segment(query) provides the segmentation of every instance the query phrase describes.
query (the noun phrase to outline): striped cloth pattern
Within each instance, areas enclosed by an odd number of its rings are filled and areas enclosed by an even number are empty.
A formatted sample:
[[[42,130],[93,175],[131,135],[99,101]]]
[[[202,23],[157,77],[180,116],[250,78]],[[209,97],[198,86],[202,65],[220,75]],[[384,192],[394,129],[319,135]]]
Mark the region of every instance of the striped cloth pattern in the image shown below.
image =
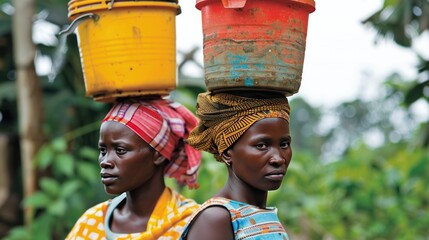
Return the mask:
[[[263,209],[252,205],[220,197],[216,197],[208,200],[191,216],[190,221],[185,227],[180,239],[187,239],[187,235],[190,225],[199,213],[208,207],[217,206],[225,207],[230,213],[232,226],[234,234],[234,239],[239,240],[260,240],[264,239],[277,240],[288,240],[289,238],[278,217],[276,208],[267,208]]]
[[[198,123],[196,117],[187,109],[179,103],[164,99],[127,99],[115,102],[113,106],[103,121],[114,121],[125,125],[133,131],[152,147],[170,161],[165,170],[165,175],[174,178],[180,183],[185,183],[191,188],[198,186],[196,181],[197,175],[201,160],[201,152],[196,150],[184,141],[188,136],[190,132]]]
[[[254,98],[246,97],[225,93],[220,93],[214,94],[211,92],[205,92],[198,95],[196,116],[200,119],[199,125],[193,129],[188,139],[190,145],[199,150],[203,150],[214,154],[215,158],[219,160],[219,155],[235,142],[252,124],[261,119],[266,118],[278,117],[283,118],[289,122],[290,107],[286,97],[266,98]]]

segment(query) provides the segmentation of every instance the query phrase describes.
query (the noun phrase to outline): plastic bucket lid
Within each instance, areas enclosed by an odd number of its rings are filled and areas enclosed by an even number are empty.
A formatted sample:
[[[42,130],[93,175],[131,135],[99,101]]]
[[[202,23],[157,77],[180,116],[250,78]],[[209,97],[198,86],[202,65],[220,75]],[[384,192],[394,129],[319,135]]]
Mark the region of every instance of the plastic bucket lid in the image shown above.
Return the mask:
[[[177,3],[177,0],[155,1],[140,0],[132,1],[114,1],[113,3],[109,1],[97,0],[71,0],[68,4],[68,16],[71,21],[79,15],[87,13],[91,13],[95,11],[106,10],[111,10],[112,8],[135,7],[172,7],[177,8],[177,15],[181,13],[180,7]]]
[[[245,4],[247,0],[196,0],[196,8],[200,10],[204,6],[208,4],[212,1],[222,1],[223,4],[225,8],[242,8]],[[308,9],[309,13],[311,13],[315,11],[315,1],[313,0],[270,0],[273,1],[283,1],[286,3],[291,3],[300,4],[306,6]],[[263,1],[267,1],[269,0],[265,0]]]

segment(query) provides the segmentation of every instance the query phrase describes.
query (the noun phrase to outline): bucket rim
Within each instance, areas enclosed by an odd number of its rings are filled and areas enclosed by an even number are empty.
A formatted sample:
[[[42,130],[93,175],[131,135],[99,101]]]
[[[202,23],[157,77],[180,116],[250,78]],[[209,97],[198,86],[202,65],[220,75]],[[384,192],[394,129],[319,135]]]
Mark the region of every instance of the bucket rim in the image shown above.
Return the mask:
[[[316,5],[315,0],[278,0],[276,1],[292,2],[294,3],[306,5],[309,12],[310,13],[314,12],[316,9]],[[213,1],[223,1],[221,0],[196,0],[196,2],[195,7],[199,10],[201,10],[202,7],[208,4],[208,2]]]
[[[71,0],[68,4],[68,17],[71,21],[79,15],[96,11],[106,10],[111,11],[116,8],[133,7],[160,7],[173,8],[177,10],[177,14],[178,16],[181,12],[180,6],[176,2],[154,1],[141,0],[123,1],[115,1],[112,8],[109,1],[103,0]]]

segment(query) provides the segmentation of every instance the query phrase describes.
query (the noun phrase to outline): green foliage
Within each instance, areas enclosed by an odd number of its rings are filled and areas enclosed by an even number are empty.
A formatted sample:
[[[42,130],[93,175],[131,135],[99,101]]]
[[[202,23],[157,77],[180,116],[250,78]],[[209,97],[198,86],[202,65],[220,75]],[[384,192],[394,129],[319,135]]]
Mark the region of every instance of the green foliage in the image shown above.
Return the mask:
[[[420,76],[408,83],[394,74],[385,81],[388,87],[378,100],[369,102],[358,99],[341,105],[330,112],[307,104],[303,99],[296,98],[291,103],[293,111],[291,119],[294,153],[287,175],[281,188],[270,193],[268,204],[278,208],[280,218],[292,238],[317,239],[429,239],[429,233],[429,196],[427,178],[429,174],[429,152],[423,147],[429,144],[429,125],[424,123],[416,129],[411,116],[406,115],[399,126],[392,123],[390,116],[399,109],[400,101],[407,108],[420,99],[429,100],[424,92],[427,87],[429,66],[428,61],[422,58],[418,68]],[[40,52],[49,56],[57,63],[61,63],[55,76],[42,76],[45,118],[43,132],[48,141],[37,154],[36,167],[42,176],[38,182],[39,190],[23,202],[24,206],[32,206],[35,210],[33,224],[30,229],[18,226],[9,232],[8,240],[45,239],[63,239],[80,215],[89,207],[108,198],[105,194],[99,181],[98,153],[96,146],[100,121],[108,109],[107,104],[99,103],[85,97],[82,72],[76,39],[70,36],[65,42],[68,50],[65,56],[55,57],[64,46],[51,46],[37,45]],[[383,8],[365,21],[379,31],[380,36],[390,37],[402,46],[410,46],[414,37],[428,29],[428,2],[424,0],[385,0]],[[12,65],[10,16],[0,10],[0,74],[0,110],[3,115],[0,130],[17,133],[16,92]],[[227,172],[223,163],[216,162],[210,154],[204,153],[198,180],[200,187],[194,191],[178,185],[169,178],[167,184],[200,203],[204,202],[221,188],[227,179]],[[184,76],[179,73],[179,88],[172,93],[172,98],[194,111],[197,94],[205,90],[202,79]],[[38,2],[39,9],[48,9],[48,20],[61,26],[66,23],[66,3],[54,1]],[[381,132],[385,139],[381,147],[374,148],[362,143],[366,139],[361,135],[375,129]],[[338,120],[333,128],[327,128],[322,119],[327,113]],[[400,131],[402,125],[406,125],[398,140],[391,141],[389,136]],[[333,152],[342,161],[333,161],[332,155],[324,156],[327,152]],[[416,145],[416,138],[422,143]],[[59,11],[52,10],[59,6]]]
[[[199,188],[195,190],[191,190],[185,187],[178,190],[185,196],[192,198],[199,203],[202,203],[211,197],[224,186],[228,176],[227,171],[225,164],[217,161],[214,158],[211,154],[204,152],[203,153],[202,165],[201,165],[198,178]]]
[[[429,151],[422,149],[407,149],[406,145],[402,143],[395,145],[387,145],[378,149],[372,149],[364,145],[354,148],[345,155],[341,161],[326,164],[322,164],[313,156],[303,153],[296,154],[289,168],[283,187],[270,195],[270,203],[278,207],[281,219],[291,235],[295,236],[305,236],[311,239],[427,239],[429,235],[429,214],[427,210],[429,206],[429,194],[426,190],[429,184],[426,179],[429,174]]]
[[[24,201],[24,205],[35,208],[31,229],[18,227],[9,233],[8,239],[26,239],[24,235],[35,236],[28,239],[63,239],[78,218],[86,208],[107,198],[99,182],[98,152],[96,146],[100,121],[108,109],[107,104],[99,103],[85,97],[83,81],[76,40],[72,38],[68,41],[69,50],[66,55],[62,71],[58,72],[55,79],[51,80],[46,76],[41,78],[43,87],[44,105],[44,120],[43,133],[48,141],[39,151],[35,160],[35,166],[42,177],[38,183],[39,190]],[[16,98],[11,98],[5,93],[1,98],[3,105],[1,105],[3,114],[5,109],[11,109],[11,112],[16,111]],[[6,121],[2,121],[2,126],[9,130],[16,129],[16,121],[7,121],[17,117],[12,114],[5,117]],[[13,88],[15,82],[0,82],[0,84],[8,84]],[[56,51],[51,46],[51,51]]]
[[[415,39],[424,33],[429,31],[429,2],[426,0],[384,0],[384,4],[382,8],[363,21],[363,23],[373,27],[381,37],[391,39],[397,44],[404,47],[411,48]],[[417,101],[422,100],[429,104],[429,98],[426,90],[429,85],[429,60],[415,53],[420,62],[416,69],[419,75],[407,81],[402,80],[401,85],[401,92],[405,97],[402,101],[406,107],[410,107]],[[424,147],[429,145],[429,131],[427,130],[421,133],[422,138],[427,140],[421,141]],[[425,129],[429,129],[428,125]]]
[[[347,216],[350,223],[355,229],[360,230],[355,233],[370,239],[381,238],[387,239],[398,238],[406,239],[412,236],[413,239],[425,239],[422,237],[428,237],[429,231],[419,223],[427,224],[428,213],[425,210],[428,206],[429,195],[420,189],[413,187],[422,184],[427,187],[426,181],[420,175],[413,175],[411,169],[414,169],[423,163],[426,164],[429,157],[427,150],[416,150],[410,151],[401,145],[389,147],[396,147],[395,151],[384,152],[389,148],[370,151],[366,148],[357,149],[353,152],[350,161],[356,164],[351,165],[344,161],[337,164],[336,168],[336,177],[337,183],[342,184],[346,183],[353,184],[357,187],[346,194],[340,196],[339,201],[349,201],[354,202],[354,214]],[[421,170],[426,176],[429,172],[429,169],[426,167]],[[349,176],[349,172],[359,173],[352,177]],[[357,216],[360,221],[357,223],[352,220]],[[408,204],[415,203],[417,201],[424,204]],[[362,156],[363,150],[367,154]],[[374,219],[377,224],[374,226]],[[413,219],[411,222],[407,219]]]
[[[293,139],[293,149],[296,151],[307,150],[311,149],[317,155],[321,154],[321,146],[325,142],[327,137],[322,134],[313,134],[319,132],[321,127],[320,125],[322,118],[322,113],[321,109],[315,107],[310,105],[303,99],[299,97],[296,97],[290,102],[291,106],[291,117],[290,115],[291,123],[291,135]],[[312,137],[312,141],[308,141],[308,137]]]
[[[385,0],[382,8],[367,19],[362,22],[366,24],[369,24],[375,28],[382,37],[391,37],[398,44],[405,47],[410,47],[412,43],[413,38],[429,29],[429,2],[425,0]]]
[[[37,168],[41,171],[50,172],[49,175],[40,179],[39,184],[40,189],[31,196],[25,199],[24,205],[31,207],[36,211],[31,229],[18,228],[11,232],[7,239],[22,239],[25,234],[32,236],[41,236],[36,239],[63,239],[71,228],[79,216],[83,213],[85,209],[94,204],[102,201],[108,198],[102,191],[99,181],[99,169],[97,160],[98,156],[98,150],[93,147],[83,146],[77,149],[71,149],[69,146],[73,141],[68,141],[64,138],[57,138],[42,147],[35,160]],[[80,133],[80,128],[75,131]],[[79,134],[73,133],[69,135],[77,135]]]

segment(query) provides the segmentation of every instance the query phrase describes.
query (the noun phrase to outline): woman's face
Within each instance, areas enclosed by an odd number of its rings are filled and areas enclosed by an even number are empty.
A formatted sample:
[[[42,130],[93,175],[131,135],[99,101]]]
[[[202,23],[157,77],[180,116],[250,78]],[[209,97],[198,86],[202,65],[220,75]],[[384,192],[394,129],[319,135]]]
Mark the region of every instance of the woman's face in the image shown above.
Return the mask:
[[[239,179],[252,187],[262,191],[274,190],[279,188],[286,172],[292,156],[291,141],[288,122],[284,119],[280,118],[266,118],[258,121],[251,126],[226,153],[222,154],[223,159],[231,162],[232,170]]]
[[[105,192],[112,194],[118,194],[136,189],[144,184],[154,175],[156,168],[154,161],[157,154],[150,146],[135,133],[127,127],[117,122],[108,121],[101,124],[100,135],[98,146],[99,148],[99,164],[101,168],[101,180],[105,187]]]

